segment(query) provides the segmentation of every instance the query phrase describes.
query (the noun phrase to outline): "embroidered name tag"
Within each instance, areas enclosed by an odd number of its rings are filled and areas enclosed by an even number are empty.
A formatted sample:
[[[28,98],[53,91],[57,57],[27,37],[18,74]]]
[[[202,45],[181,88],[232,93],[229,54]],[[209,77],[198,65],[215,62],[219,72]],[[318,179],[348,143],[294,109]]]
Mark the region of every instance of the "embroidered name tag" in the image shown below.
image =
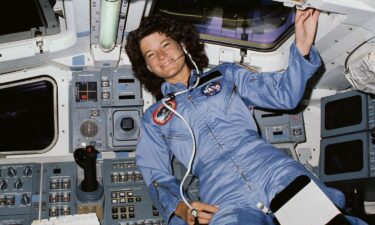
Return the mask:
[[[169,109],[162,104],[153,112],[153,120],[156,124],[160,125],[164,125],[172,118],[173,114]],[[175,100],[171,100],[173,101],[168,101],[167,103],[171,108],[175,110],[177,105]]]
[[[221,83],[218,81],[214,82],[211,82],[206,85],[202,90],[202,93],[207,96],[211,96],[215,95],[221,91]]]

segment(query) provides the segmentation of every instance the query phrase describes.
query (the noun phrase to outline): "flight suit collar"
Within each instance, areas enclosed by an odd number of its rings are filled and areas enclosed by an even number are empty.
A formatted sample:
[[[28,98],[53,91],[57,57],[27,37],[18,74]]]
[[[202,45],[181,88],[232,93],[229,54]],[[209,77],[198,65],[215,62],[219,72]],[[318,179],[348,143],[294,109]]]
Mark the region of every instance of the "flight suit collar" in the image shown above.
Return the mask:
[[[183,83],[179,83],[173,84],[168,82],[164,82],[161,87],[161,90],[164,97],[165,97],[169,94],[176,93],[180,91],[186,90],[187,88]],[[189,82],[189,87],[191,87],[195,82],[197,78],[196,74],[197,74],[195,70],[192,70],[190,75]]]

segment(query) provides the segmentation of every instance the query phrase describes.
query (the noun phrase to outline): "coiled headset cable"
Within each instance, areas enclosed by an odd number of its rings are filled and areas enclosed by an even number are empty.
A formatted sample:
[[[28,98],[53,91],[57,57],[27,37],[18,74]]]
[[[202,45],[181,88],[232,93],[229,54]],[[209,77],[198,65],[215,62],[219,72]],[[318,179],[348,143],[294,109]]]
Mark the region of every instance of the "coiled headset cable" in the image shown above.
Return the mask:
[[[195,82],[194,85],[187,89],[176,93],[172,93],[168,94],[168,97],[164,98],[161,100],[163,105],[169,110],[182,120],[188,129],[191,136],[192,142],[192,147],[190,159],[188,165],[187,170],[180,184],[179,189],[181,197],[184,202],[191,210],[191,214],[194,218],[195,220],[195,224],[199,224],[198,221],[198,211],[189,203],[184,194],[183,189],[183,185],[185,182],[192,169],[193,162],[196,154],[196,140],[192,129],[188,123],[183,117],[183,116],[166,103],[172,100],[177,96],[179,95],[190,91],[198,86],[200,79],[200,73],[199,69],[194,61],[191,56],[183,46],[182,47],[185,55],[187,55],[197,71],[195,76],[197,77]]]

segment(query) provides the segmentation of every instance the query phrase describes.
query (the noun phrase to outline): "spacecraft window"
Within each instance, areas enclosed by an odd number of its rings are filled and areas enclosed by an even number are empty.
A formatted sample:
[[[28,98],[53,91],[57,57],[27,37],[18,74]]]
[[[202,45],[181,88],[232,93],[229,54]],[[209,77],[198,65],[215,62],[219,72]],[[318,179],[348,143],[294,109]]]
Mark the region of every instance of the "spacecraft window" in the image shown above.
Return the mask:
[[[56,34],[60,32],[60,25],[57,17],[53,10],[53,6],[56,1],[54,0],[35,0],[19,1],[13,0],[11,1],[2,1],[0,9],[0,44],[2,43],[23,40],[33,38],[37,36],[44,36]]]
[[[0,138],[0,154],[19,154],[45,152],[52,148],[55,144],[57,139],[57,86],[52,78],[45,76],[17,81],[0,85]]]
[[[159,13],[183,21],[192,22],[200,34],[201,39],[206,42],[217,43],[223,45],[252,49],[260,51],[272,51],[285,41],[293,32],[293,23],[295,14],[293,8],[284,7],[282,3],[269,0],[255,0],[251,1],[245,0],[156,0],[152,8],[152,13]]]

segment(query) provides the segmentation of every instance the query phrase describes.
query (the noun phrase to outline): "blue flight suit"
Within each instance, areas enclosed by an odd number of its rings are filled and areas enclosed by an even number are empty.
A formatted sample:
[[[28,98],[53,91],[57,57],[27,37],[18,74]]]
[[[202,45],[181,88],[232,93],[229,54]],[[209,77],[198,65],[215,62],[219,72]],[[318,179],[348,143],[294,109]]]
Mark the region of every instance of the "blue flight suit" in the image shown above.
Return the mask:
[[[203,74],[198,87],[186,93],[176,96],[173,105],[176,109],[187,121],[193,130],[196,140],[196,155],[194,160],[192,172],[199,180],[199,196],[201,201],[219,207],[219,211],[215,214],[210,224],[239,224],[243,225],[274,224],[271,217],[262,212],[257,206],[259,202],[268,208],[272,198],[298,176],[306,174],[317,182],[334,203],[340,207],[344,205],[343,195],[327,188],[320,182],[299,163],[287,156],[260,137],[250,109],[255,106],[264,108],[277,109],[292,109],[296,107],[303,95],[307,81],[319,67],[321,63],[317,52],[313,47],[310,53],[310,60],[304,59],[293,42],[290,49],[289,67],[283,72],[255,73],[237,64],[227,63],[222,64]],[[179,182],[172,174],[171,160],[174,155],[186,168],[191,155],[192,141],[188,129],[179,117],[162,111],[162,103],[158,101],[146,110],[142,121],[140,140],[137,146],[136,155],[137,164],[149,189],[150,194],[161,214],[169,224],[185,224],[181,219],[173,214],[181,198],[179,192]],[[162,85],[162,93],[166,95],[187,89],[185,85],[180,83],[174,84],[166,82]],[[188,85],[194,85],[196,77],[192,75]]]

